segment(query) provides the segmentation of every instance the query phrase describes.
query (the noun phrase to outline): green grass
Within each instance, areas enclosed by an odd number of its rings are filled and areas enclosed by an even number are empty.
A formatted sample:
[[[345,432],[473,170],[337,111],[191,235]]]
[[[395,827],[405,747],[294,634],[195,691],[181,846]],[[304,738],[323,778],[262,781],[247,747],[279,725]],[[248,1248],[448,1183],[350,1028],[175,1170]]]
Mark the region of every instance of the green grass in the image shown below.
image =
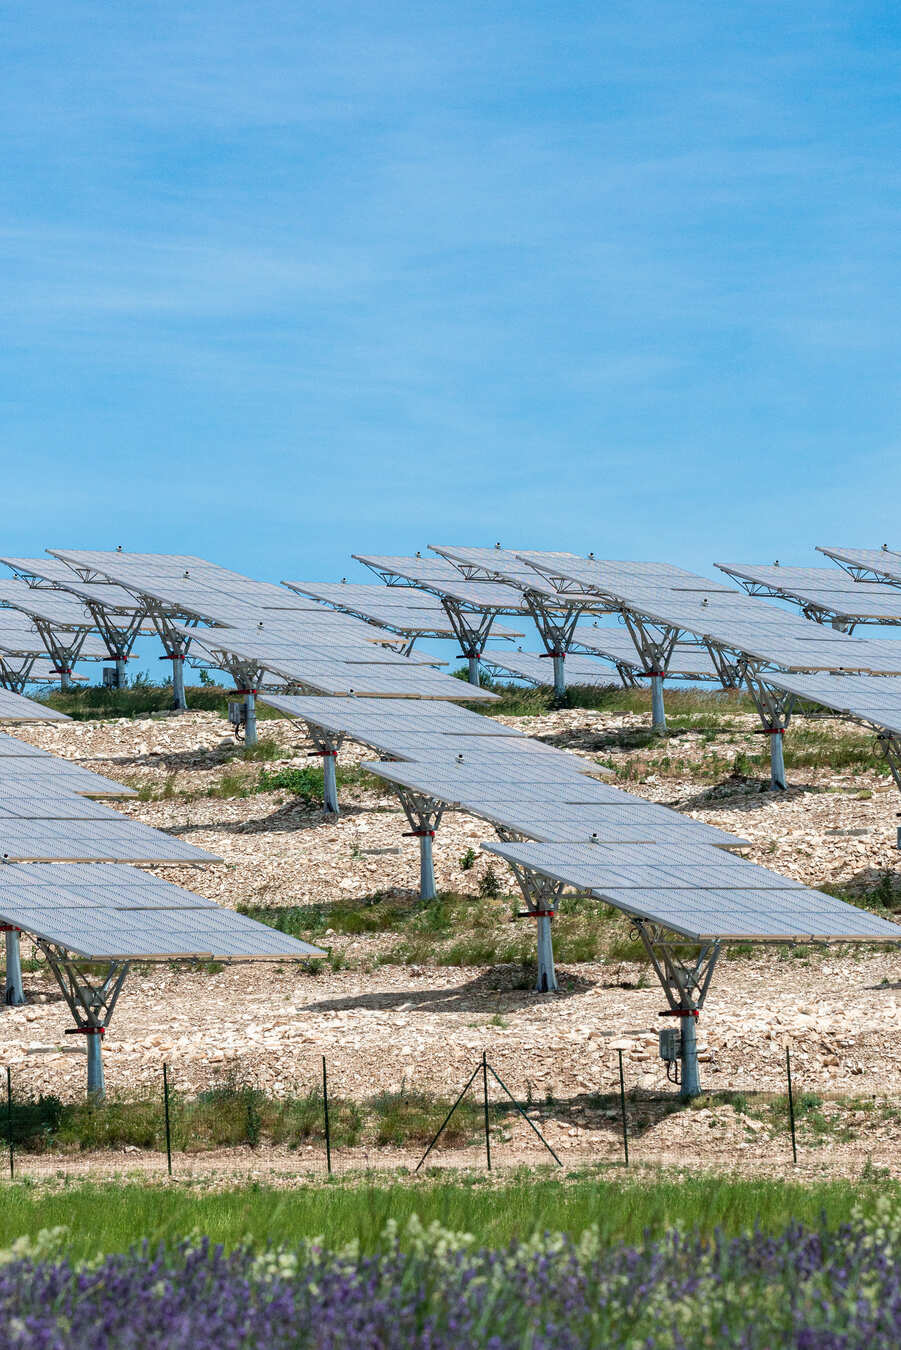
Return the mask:
[[[124,689],[107,688],[101,685],[83,685],[66,691],[54,690],[40,696],[39,701],[77,720],[130,718],[171,709],[173,700],[172,682],[155,682],[141,675],[134,677]],[[189,709],[215,712],[226,716],[228,702],[236,697],[235,690],[210,682],[186,687],[186,699]],[[257,720],[263,721],[280,717],[278,713],[262,704],[257,705]]]
[[[568,687],[562,700],[556,700],[551,687],[531,687],[483,678],[480,685],[498,695],[498,700],[490,704],[472,704],[473,709],[487,715],[536,716],[561,707],[594,709],[602,711],[650,715],[650,694],[648,688],[623,688],[612,680],[610,684],[602,687],[573,685]],[[673,687],[666,690],[667,717],[707,717],[719,725],[724,714],[755,713],[754,704],[747,695],[734,691]],[[467,673],[463,669],[453,672],[458,678],[466,679]]]
[[[461,966],[519,964],[531,969],[535,960],[535,935],[532,920],[511,923],[511,914],[521,912],[520,897],[499,895],[474,896],[443,891],[435,900],[424,904],[419,899],[379,893],[357,901],[344,900],[318,905],[289,907],[267,906],[241,906],[239,911],[288,935],[315,942],[327,932],[346,935],[393,933],[400,940],[379,958],[383,964]],[[646,961],[643,945],[629,936],[629,922],[596,900],[571,897],[560,907],[554,922],[554,943],[557,960],[564,963],[609,959]]]
[[[377,1250],[389,1218],[402,1227],[414,1212],[426,1226],[435,1220],[449,1229],[474,1233],[485,1245],[498,1245],[546,1231],[566,1231],[576,1237],[595,1224],[605,1242],[639,1241],[645,1232],[657,1237],[677,1225],[711,1234],[717,1227],[730,1236],[757,1226],[775,1234],[791,1220],[834,1228],[847,1219],[857,1201],[869,1212],[886,1189],[897,1191],[899,1184],[879,1175],[856,1182],[839,1180],[807,1186],[764,1179],[734,1179],[708,1175],[680,1178],[651,1173],[641,1179],[581,1174],[565,1178],[528,1174],[492,1187],[483,1173],[452,1182],[425,1179],[420,1183],[337,1182],[282,1190],[255,1184],[217,1192],[190,1185],[155,1186],[124,1182],[46,1187],[20,1182],[5,1186],[0,1214],[0,1247],[23,1235],[62,1225],[70,1229],[66,1254],[75,1259],[93,1256],[99,1251],[123,1251],[147,1237],[152,1247],[198,1230],[229,1249],[247,1239],[257,1244],[288,1244],[321,1235],[333,1246],[357,1239],[364,1251]]]

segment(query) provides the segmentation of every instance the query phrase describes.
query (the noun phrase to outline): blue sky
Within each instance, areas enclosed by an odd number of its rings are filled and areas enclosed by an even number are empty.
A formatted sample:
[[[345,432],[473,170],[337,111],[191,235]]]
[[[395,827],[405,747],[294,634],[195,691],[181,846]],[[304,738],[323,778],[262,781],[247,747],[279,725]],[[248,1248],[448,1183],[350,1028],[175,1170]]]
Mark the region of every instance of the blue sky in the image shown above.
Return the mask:
[[[808,3],[440,4],[94,3],[9,3],[0,8],[0,215],[4,552],[28,554],[63,545],[196,552],[263,578],[353,576],[351,551],[408,552],[434,541],[593,550],[600,556],[667,559],[707,572],[714,560],[808,562],[814,543],[895,544],[899,469],[899,18],[895,5]]]

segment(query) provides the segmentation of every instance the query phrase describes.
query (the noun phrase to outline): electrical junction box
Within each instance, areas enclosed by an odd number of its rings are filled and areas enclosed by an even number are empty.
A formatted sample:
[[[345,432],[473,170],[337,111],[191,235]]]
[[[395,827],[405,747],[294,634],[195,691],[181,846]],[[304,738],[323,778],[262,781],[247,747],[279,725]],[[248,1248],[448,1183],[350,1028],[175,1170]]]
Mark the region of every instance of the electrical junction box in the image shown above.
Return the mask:
[[[116,667],[105,666],[103,669],[103,686],[106,688],[118,687],[118,672]]]
[[[246,706],[244,702],[232,701],[228,701],[228,720],[231,725],[238,727],[242,726],[246,724]]]
[[[661,1059],[668,1063],[673,1063],[681,1058],[681,1034],[679,1029],[674,1027],[667,1027],[659,1031],[659,1054]]]

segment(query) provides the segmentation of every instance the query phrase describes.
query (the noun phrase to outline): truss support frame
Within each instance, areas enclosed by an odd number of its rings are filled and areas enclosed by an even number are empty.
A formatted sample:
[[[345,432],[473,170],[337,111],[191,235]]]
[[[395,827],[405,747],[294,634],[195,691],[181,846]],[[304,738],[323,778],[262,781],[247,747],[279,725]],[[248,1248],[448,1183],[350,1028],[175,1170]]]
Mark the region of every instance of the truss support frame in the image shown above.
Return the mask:
[[[437,893],[434,869],[433,840],[447,805],[425,794],[417,793],[405,788],[394,787],[410,827],[409,834],[419,839],[420,853],[420,899],[426,901],[435,900]]]
[[[681,1080],[680,1095],[684,1101],[700,1095],[701,1090],[697,1051],[696,1022],[705,1000],[721,948],[718,940],[703,944],[693,964],[686,964],[678,954],[678,948],[686,945],[646,919],[635,919],[635,925],[651,961],[669,1005],[665,1015],[678,1017],[681,1025]]]
[[[39,939],[37,944],[42,951],[68,1005],[76,1025],[72,1034],[84,1034],[87,1039],[87,1092],[90,1099],[101,1101],[105,1094],[105,1087],[101,1044],[129,969],[129,961],[111,961],[107,963],[106,974],[93,983],[79,968],[79,963],[75,961],[58,945]]]
[[[680,629],[653,622],[629,610],[622,610],[622,617],[640,657],[644,671],[650,680],[652,711],[652,731],[665,735],[667,729],[665,711],[663,683],[676,644],[680,635]]]
[[[461,655],[468,661],[468,679],[471,684],[478,686],[480,682],[479,660],[498,612],[493,609],[473,612],[451,597],[441,594],[440,599],[455,637],[460,644]]]
[[[581,604],[574,604],[563,607],[548,604],[545,597],[536,592],[524,591],[523,597],[544,646],[546,655],[553,661],[553,686],[555,698],[562,701],[566,693],[565,658],[573,643],[575,629],[586,608]]]
[[[787,790],[787,782],[785,773],[783,741],[785,732],[789,724],[796,700],[794,695],[777,689],[767,683],[765,673],[747,663],[744,672],[745,681],[760,717],[764,734],[768,735],[770,742],[771,787],[774,791]]]
[[[563,883],[541,876],[530,869],[511,861],[510,865],[520,887],[529,915],[536,920],[537,973],[536,992],[547,993],[555,991],[559,988],[555,969],[552,938],[552,921],[562,893],[565,888]]]

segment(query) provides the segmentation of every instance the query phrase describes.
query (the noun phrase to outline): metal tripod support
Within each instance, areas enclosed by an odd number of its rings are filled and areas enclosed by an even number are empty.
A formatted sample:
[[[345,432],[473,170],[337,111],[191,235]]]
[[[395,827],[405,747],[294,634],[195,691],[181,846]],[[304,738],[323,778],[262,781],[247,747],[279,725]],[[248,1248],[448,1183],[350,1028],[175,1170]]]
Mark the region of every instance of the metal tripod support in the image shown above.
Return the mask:
[[[568,605],[564,607],[549,605],[545,596],[531,591],[524,591],[524,598],[545,649],[544,655],[553,661],[553,693],[558,700],[564,698],[566,693],[565,658],[573,642],[574,631],[586,607],[580,604]]]
[[[21,693],[30,681],[31,673],[37,658],[34,654],[23,657],[13,657],[9,654],[0,654],[0,686],[13,692]],[[19,665],[14,667],[10,662],[14,660],[19,661]]]
[[[434,870],[433,843],[435,833],[444,814],[446,804],[424,794],[413,792],[406,788],[394,787],[410,827],[409,835],[419,839],[420,849],[420,899],[433,900],[437,894]]]
[[[512,860],[508,860],[519,885],[527,907],[528,916],[536,919],[537,975],[535,990],[542,993],[557,991],[558,987],[554,962],[551,924],[562,893],[565,888],[564,883],[544,877]]]
[[[745,667],[745,681],[761,719],[763,733],[769,736],[770,746],[771,787],[775,790],[787,790],[784,762],[783,740],[795,703],[795,696],[775,689],[766,683],[766,677],[748,663]]]
[[[129,969],[129,961],[109,961],[106,976],[93,984],[63,948],[38,938],[37,944],[43,952],[74,1018],[76,1027],[65,1034],[84,1034],[87,1040],[87,1093],[93,1100],[102,1100],[105,1094],[104,1076],[101,1049],[102,1038],[110,1022],[114,1008]]]
[[[447,615],[449,623],[460,646],[462,657],[466,659],[468,664],[468,679],[471,684],[478,686],[480,682],[479,659],[487,641],[497,614],[496,610],[488,610],[472,611],[451,597],[442,594],[439,598]]]
[[[57,628],[39,616],[31,615],[31,620],[56,668],[56,673],[60,674],[61,688],[65,690],[71,688],[71,673],[80,653],[89,630],[89,625],[64,634]],[[64,636],[71,640],[64,641]]]
[[[4,1003],[8,1006],[21,1006],[26,1002],[22,977],[20,947],[20,930],[12,924],[0,924],[0,931],[4,932],[5,940],[6,972],[5,976]]]
[[[622,617],[640,657],[645,675],[649,676],[652,710],[652,730],[661,734],[667,732],[664,700],[663,681],[672,656],[673,650],[680,635],[680,630],[660,623],[653,622],[628,610],[622,610]]]
[[[692,964],[686,964],[677,953],[678,948],[685,945],[647,920],[635,919],[635,925],[663,988],[669,1007],[663,1015],[679,1017],[681,1027],[681,1097],[686,1100],[701,1094],[697,1053],[696,1022],[706,997],[720,949],[718,940],[705,944]]]
[[[118,614],[95,601],[85,597],[83,603],[94,619],[97,630],[115,664],[116,676],[116,687],[124,687],[126,666],[136,640],[140,633],[145,616],[143,609]]]

